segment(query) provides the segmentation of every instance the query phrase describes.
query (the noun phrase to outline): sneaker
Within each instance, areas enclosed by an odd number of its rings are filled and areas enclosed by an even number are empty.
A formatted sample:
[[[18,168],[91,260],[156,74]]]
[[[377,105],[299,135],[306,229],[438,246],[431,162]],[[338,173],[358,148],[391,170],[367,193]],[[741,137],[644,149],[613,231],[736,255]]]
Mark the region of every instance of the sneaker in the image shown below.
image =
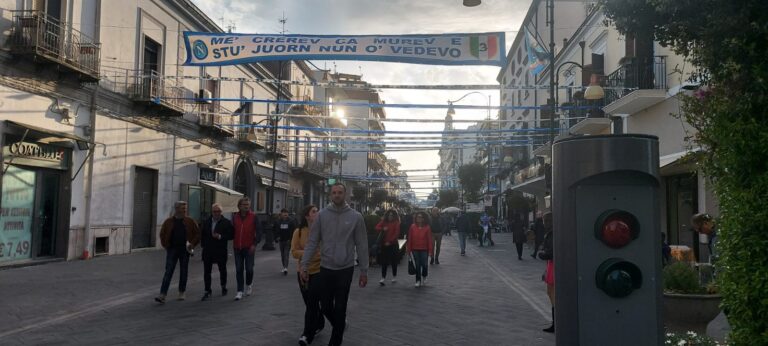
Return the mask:
[[[225,296],[229,293],[228,292],[227,288],[223,287],[222,288],[221,295],[224,296]]]
[[[385,286],[385,279],[383,278],[379,280],[380,287],[381,286]]]
[[[421,281],[416,281],[415,285],[413,285],[417,288],[421,287],[422,283],[421,285]]]
[[[465,252],[461,252],[460,256],[461,254],[461,256],[465,256]]]
[[[211,291],[207,291],[203,294],[205,295],[201,298],[201,301],[205,301],[211,298],[212,294],[212,292]]]
[[[435,259],[435,264],[439,265],[440,264],[439,259]]]
[[[299,339],[298,343],[302,346],[307,346],[309,344],[306,336],[302,335]]]
[[[161,294],[154,298],[155,301],[161,304],[164,304],[165,302],[166,296],[165,294]]]
[[[239,291],[238,291],[234,299],[234,300],[238,301],[236,300],[241,300],[243,296],[243,292]]]
[[[284,276],[288,274],[288,272],[287,268],[283,268],[282,271],[282,272]]]
[[[548,333],[553,333],[555,332],[555,328],[553,323],[550,327],[543,329],[541,330]]]
[[[397,282],[397,279],[393,277],[391,280],[392,285],[393,284]]]
[[[252,285],[247,285],[246,288],[246,293],[245,291],[246,296],[250,296],[252,293],[253,289]]]
[[[185,300],[186,296],[185,297],[185,292],[180,292],[179,291],[177,300],[181,301]]]

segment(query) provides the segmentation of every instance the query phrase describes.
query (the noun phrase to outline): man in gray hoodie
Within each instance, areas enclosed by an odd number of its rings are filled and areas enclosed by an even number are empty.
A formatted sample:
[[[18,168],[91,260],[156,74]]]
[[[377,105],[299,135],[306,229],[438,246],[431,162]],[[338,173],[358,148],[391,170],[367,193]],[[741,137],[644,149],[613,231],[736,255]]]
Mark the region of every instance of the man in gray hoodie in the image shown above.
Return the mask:
[[[340,183],[335,183],[331,189],[331,197],[332,203],[318,213],[314,222],[311,227],[309,239],[304,249],[304,253],[313,253],[319,248],[321,253],[320,284],[320,298],[322,307],[333,328],[329,345],[341,345],[346,324],[346,312],[349,293],[354,272],[355,250],[357,250],[360,272],[359,287],[364,288],[367,284],[367,272],[369,264],[368,244],[366,228],[362,215],[347,205],[346,200],[346,187]],[[303,282],[307,282],[309,276],[307,271],[309,259],[313,256],[303,256],[301,263],[301,278]],[[307,337],[311,340],[315,336]]]

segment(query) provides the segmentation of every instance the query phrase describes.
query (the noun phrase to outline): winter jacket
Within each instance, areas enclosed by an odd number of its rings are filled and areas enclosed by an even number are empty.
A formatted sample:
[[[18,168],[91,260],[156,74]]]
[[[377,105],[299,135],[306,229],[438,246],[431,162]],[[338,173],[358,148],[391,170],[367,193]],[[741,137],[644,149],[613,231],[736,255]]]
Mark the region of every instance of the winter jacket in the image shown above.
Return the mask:
[[[309,239],[310,228],[307,227],[297,228],[294,232],[291,239],[291,255],[298,260],[297,265],[297,271],[301,272],[301,260],[305,252],[304,250]],[[308,270],[308,274],[314,274],[320,272],[320,263],[321,259],[319,251],[315,251],[309,263]]]
[[[376,225],[375,230],[378,232],[383,232],[385,226],[387,229],[383,236],[381,245],[388,243],[391,245],[396,244],[400,233],[400,219],[395,219],[394,221],[388,222],[384,219],[383,219]]]
[[[186,240],[191,244],[193,248],[200,242],[200,231],[196,222],[192,218],[184,216],[183,222],[186,232]],[[171,238],[173,233],[174,217],[170,217],[164,221],[161,227],[160,235],[161,245],[167,249],[171,246]]]
[[[416,224],[412,224],[408,232],[407,251],[411,252],[415,250],[420,251],[428,250],[430,256],[434,255],[433,254],[433,239],[431,229],[429,225],[426,225],[422,227],[418,227]]]
[[[362,215],[345,204],[339,207],[331,203],[317,214],[316,218],[311,227],[309,239],[304,249],[305,253],[313,253],[319,248],[321,255],[321,267],[333,270],[340,270],[354,266],[355,254],[356,249],[361,274],[367,274],[369,264],[368,241],[365,223]],[[310,258],[302,257],[301,266],[304,271],[308,268]]]
[[[249,211],[244,218],[239,212],[234,213],[232,218],[234,229],[233,246],[234,250],[247,249],[259,243],[261,238],[261,235],[258,218],[253,212]]]
[[[298,228],[293,219],[289,218],[285,220],[278,218],[275,222],[273,228],[273,232],[275,236],[275,240],[279,241],[283,241],[290,242],[294,231]]]

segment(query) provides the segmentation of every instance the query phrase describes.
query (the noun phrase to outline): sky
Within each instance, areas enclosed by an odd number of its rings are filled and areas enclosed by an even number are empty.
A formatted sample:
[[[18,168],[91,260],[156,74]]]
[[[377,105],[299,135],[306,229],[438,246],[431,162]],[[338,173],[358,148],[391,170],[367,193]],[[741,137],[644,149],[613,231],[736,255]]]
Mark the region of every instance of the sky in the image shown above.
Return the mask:
[[[285,18],[285,34],[361,35],[366,34],[431,34],[487,32],[506,32],[506,53],[514,39],[532,0],[483,0],[480,6],[470,8],[462,6],[462,0],[264,0],[260,1],[242,0],[192,0],[199,8],[222,27],[235,26],[233,32],[244,33],[279,34],[283,29],[280,19]],[[468,66],[464,67],[357,61],[312,61],[315,65],[343,73],[362,74],[365,81],[372,84],[495,84],[500,68],[491,66]],[[379,94],[386,103],[433,104],[447,104],[447,100],[456,100],[470,91],[442,91],[384,89]],[[422,169],[436,169],[439,163],[437,150],[408,152],[390,152],[385,154],[401,163],[401,170]],[[447,109],[411,109],[387,108],[387,118],[445,119]],[[419,123],[385,122],[386,130],[443,130],[443,123]],[[487,110],[466,110],[458,109],[454,119],[485,119],[488,114]],[[488,105],[488,96],[473,94],[463,99],[459,105]],[[490,90],[481,93],[491,96],[491,104],[499,105],[499,92]],[[438,187],[439,183],[414,183],[413,188]],[[417,189],[418,196],[423,198],[428,189]],[[415,172],[410,175],[432,174],[433,172]],[[471,125],[466,123],[454,126],[460,129]]]

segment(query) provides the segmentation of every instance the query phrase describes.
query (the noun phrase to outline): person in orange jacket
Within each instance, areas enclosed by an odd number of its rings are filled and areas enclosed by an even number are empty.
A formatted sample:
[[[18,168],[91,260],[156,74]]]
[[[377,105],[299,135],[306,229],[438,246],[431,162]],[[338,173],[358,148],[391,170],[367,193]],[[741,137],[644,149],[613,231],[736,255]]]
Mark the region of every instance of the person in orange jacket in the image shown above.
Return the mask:
[[[416,280],[415,287],[420,287],[426,284],[426,279],[428,275],[428,255],[431,260],[434,255],[432,232],[429,223],[429,216],[424,211],[420,211],[414,214],[414,222],[409,228],[407,242],[407,252],[413,258],[416,271]]]
[[[398,237],[400,233],[400,219],[398,213],[394,209],[390,209],[385,214],[383,219],[376,225],[375,230],[382,235],[378,238],[381,239],[379,261],[381,265],[381,271],[382,275],[379,284],[384,287],[387,273],[387,267],[391,265],[392,275],[391,283],[395,283],[397,274],[398,256],[399,249],[398,242]]]

